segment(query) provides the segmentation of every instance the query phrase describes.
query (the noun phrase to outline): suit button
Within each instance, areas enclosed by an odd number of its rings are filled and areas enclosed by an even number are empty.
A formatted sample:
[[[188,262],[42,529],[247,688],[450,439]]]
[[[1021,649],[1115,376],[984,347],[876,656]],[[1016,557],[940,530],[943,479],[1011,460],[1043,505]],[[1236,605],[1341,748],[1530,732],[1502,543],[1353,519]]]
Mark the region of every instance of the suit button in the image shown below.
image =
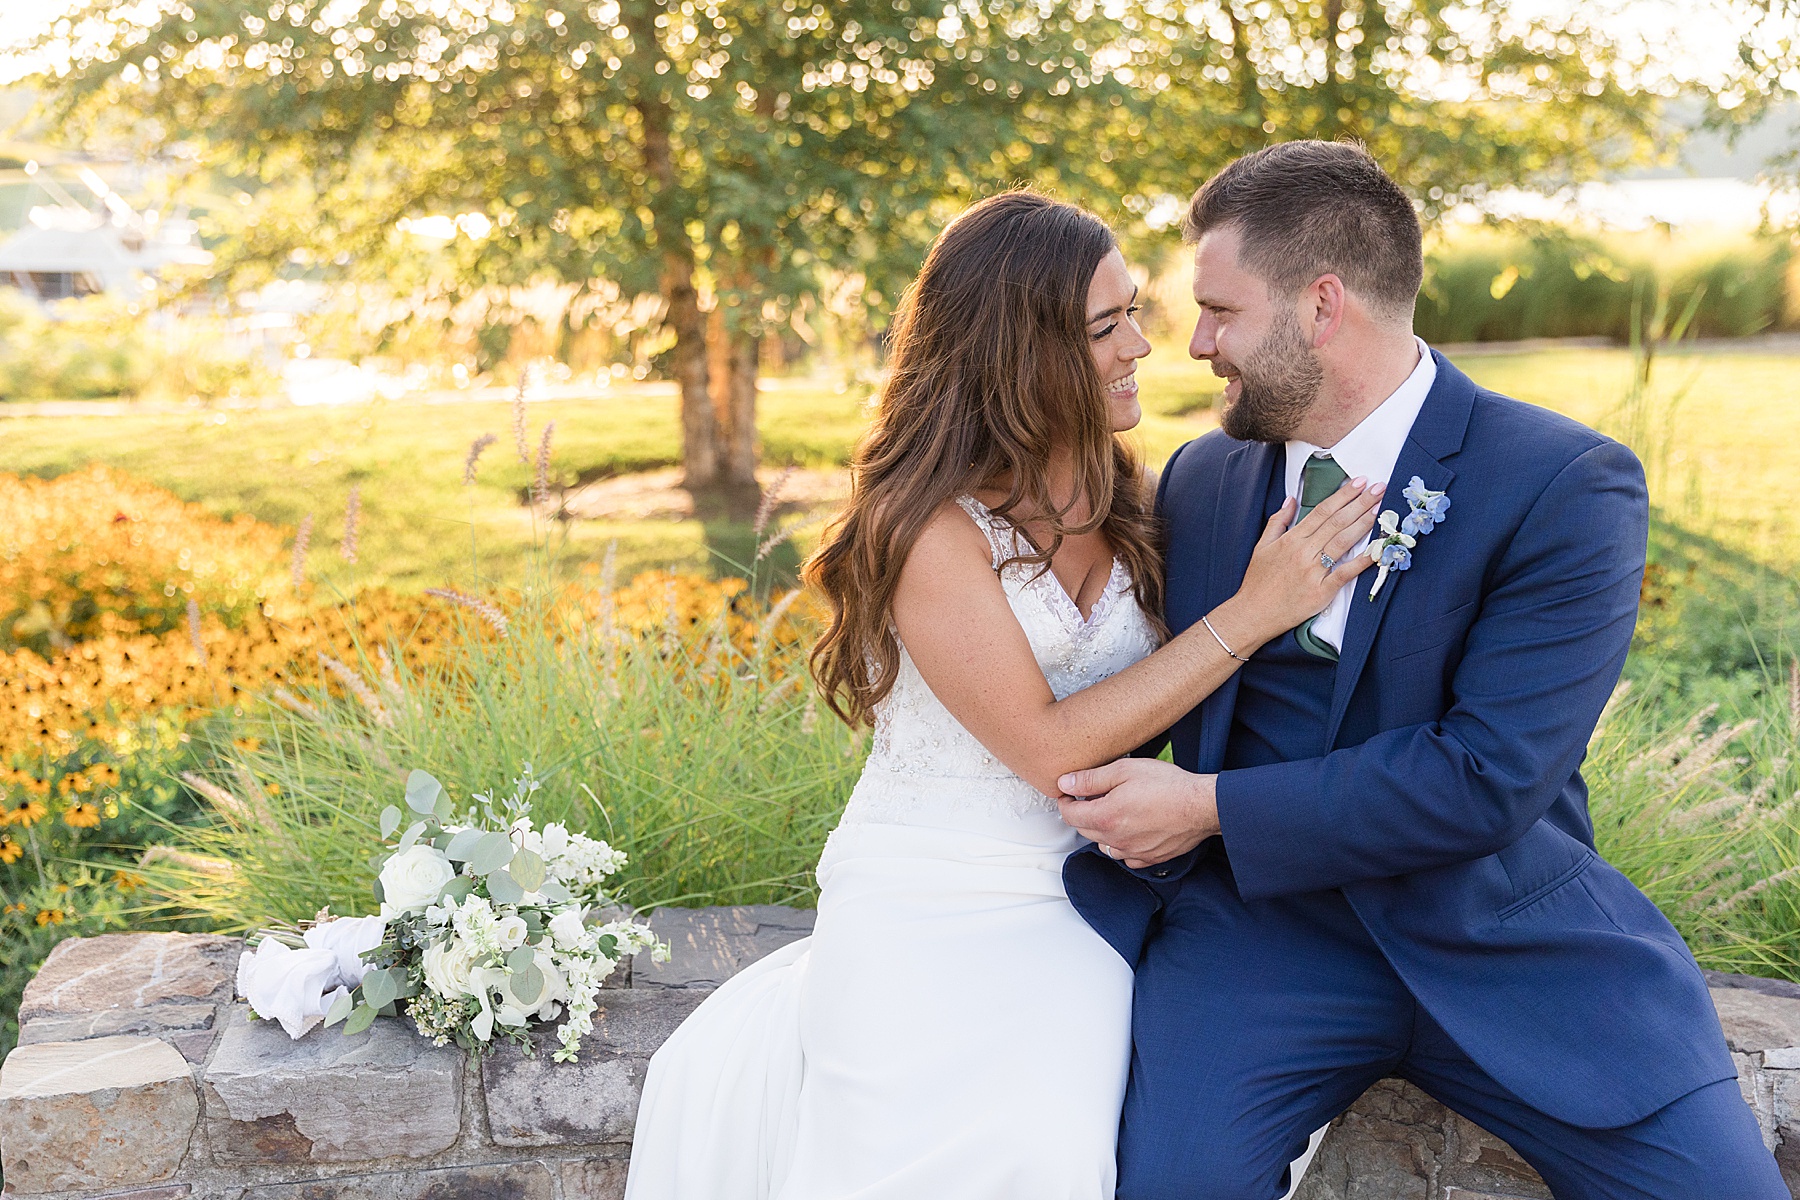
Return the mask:
[[[1170,873],[1169,868],[1158,868],[1153,873],[1156,878],[1166,878]]]

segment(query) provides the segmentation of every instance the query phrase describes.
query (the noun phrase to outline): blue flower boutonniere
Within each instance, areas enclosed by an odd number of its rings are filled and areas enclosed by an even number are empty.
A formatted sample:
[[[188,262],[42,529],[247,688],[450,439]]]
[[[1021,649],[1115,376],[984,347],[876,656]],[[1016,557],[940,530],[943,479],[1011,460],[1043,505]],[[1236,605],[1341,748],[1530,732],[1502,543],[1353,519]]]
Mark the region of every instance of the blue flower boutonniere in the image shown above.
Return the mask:
[[[1371,601],[1375,598],[1391,573],[1409,570],[1417,540],[1443,522],[1451,501],[1445,492],[1426,489],[1420,476],[1414,475],[1402,493],[1408,504],[1409,512],[1403,519],[1393,510],[1382,511],[1378,524],[1379,535],[1372,540],[1367,552],[1377,565],[1377,575],[1368,595]]]

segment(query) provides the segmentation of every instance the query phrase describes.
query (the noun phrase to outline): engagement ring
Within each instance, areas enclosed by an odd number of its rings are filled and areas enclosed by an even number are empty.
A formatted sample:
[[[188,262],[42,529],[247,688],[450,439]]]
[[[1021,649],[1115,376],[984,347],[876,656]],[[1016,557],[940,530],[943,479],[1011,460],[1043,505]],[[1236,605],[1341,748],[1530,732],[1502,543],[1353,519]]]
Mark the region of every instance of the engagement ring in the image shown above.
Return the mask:
[[[1335,568],[1336,562],[1333,558],[1323,551],[1320,554],[1320,560],[1322,564],[1329,572]]]

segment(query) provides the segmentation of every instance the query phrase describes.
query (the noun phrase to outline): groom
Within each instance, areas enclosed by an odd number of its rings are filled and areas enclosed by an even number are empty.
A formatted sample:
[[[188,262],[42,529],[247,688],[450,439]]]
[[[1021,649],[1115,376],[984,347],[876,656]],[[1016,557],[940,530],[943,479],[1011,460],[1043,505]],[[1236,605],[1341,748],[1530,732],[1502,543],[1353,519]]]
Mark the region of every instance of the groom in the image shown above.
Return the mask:
[[[1295,141],[1238,159],[1197,192],[1186,215],[1200,314],[1189,352],[1227,380],[1220,430],[1183,446],[1165,467],[1157,500],[1167,531],[1168,626],[1181,632],[1236,589],[1265,520],[1291,495],[1305,508],[1353,475],[1388,482],[1387,572],[1365,571],[1318,617],[1254,653],[1236,676],[1170,730],[1174,764],[1138,757],[1063,778],[1065,820],[1097,843],[1066,861],[1066,889],[1081,914],[1137,969],[1132,1072],[1120,1133],[1120,1200],[1276,1200],[1308,1139],[1382,1076],[1399,1075],[1505,1140],[1538,1169],[1559,1199],[1784,1200],[1788,1194],[1744,1100],[1699,968],[1659,910],[1595,852],[1579,762],[1632,639],[1646,541],[1647,503],[1641,466],[1626,448],[1570,420],[1483,390],[1410,332],[1423,261],[1413,205],[1360,147]]]

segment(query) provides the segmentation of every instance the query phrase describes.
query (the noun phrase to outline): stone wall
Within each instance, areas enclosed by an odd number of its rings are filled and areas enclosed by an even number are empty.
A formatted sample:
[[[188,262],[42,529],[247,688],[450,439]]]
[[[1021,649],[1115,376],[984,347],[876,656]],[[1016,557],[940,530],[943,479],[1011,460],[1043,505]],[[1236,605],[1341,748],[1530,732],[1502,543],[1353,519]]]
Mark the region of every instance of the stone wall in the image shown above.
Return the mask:
[[[546,1049],[533,1059],[508,1046],[472,1071],[458,1049],[432,1047],[401,1021],[382,1021],[355,1038],[330,1030],[293,1042],[272,1022],[250,1022],[231,992],[241,941],[207,935],[133,934],[66,940],[53,953],[22,999],[20,1045],[0,1068],[0,1156],[7,1199],[210,1200],[616,1200],[621,1196],[637,1100],[649,1056],[710,990],[744,965],[811,930],[812,913],[774,907],[658,911],[651,923],[676,949],[667,965],[638,960],[609,990],[578,1064],[553,1064]],[[1548,1197],[1542,1183],[1506,1146],[1397,1080],[1373,1087],[1329,1132],[1296,1200],[1506,1200]],[[1800,1189],[1800,988],[1721,975],[1713,992],[1742,1072],[1741,1083],[1791,1186]]]

